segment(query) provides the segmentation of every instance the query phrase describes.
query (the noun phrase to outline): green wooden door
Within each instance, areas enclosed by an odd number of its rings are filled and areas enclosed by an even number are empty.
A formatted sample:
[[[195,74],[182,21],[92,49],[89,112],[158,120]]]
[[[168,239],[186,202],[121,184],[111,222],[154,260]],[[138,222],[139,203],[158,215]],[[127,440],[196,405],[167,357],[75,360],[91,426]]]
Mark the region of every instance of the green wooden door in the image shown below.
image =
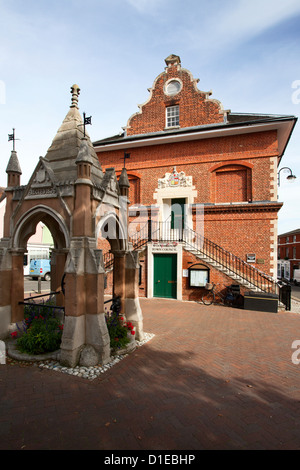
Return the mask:
[[[177,298],[177,254],[154,254],[154,297]]]
[[[178,198],[176,199],[172,199],[171,202],[171,229],[178,229],[183,230],[184,226],[185,208],[185,204],[186,200],[183,198]]]

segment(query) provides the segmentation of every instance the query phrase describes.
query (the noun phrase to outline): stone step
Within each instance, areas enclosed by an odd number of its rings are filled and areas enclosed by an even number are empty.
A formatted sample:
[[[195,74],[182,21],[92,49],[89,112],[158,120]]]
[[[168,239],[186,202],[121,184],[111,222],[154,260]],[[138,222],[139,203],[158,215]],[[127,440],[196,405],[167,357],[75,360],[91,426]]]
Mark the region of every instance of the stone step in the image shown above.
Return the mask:
[[[252,290],[253,291],[258,292],[262,292],[262,289],[259,288],[250,282],[246,280],[237,274],[232,272],[227,268],[214,260],[211,259],[207,254],[201,253],[197,250],[193,248],[185,246],[185,249],[191,253],[195,256],[221,272],[225,274],[233,280],[237,282],[243,286]]]

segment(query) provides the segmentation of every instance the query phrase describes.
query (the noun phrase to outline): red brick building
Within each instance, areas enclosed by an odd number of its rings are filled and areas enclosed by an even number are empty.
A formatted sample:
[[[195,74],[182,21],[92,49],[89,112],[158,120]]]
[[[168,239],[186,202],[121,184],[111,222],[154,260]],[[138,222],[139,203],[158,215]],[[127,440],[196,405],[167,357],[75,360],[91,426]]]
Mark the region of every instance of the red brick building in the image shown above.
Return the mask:
[[[166,66],[163,72],[155,79],[148,99],[128,121],[121,134],[95,142],[94,147],[103,168],[114,167],[120,174],[123,166],[124,153],[131,158],[124,158],[130,184],[130,229],[133,235],[132,242],[140,252],[141,270],[140,295],[195,300],[200,298],[206,281],[220,283],[224,286],[238,283],[247,289],[266,288],[270,277],[277,278],[277,216],[282,204],[277,201],[277,169],[297,120],[294,116],[247,114],[234,113],[223,109],[221,102],[211,98],[211,92],[200,91],[190,71],[182,68],[179,56],[171,55],[165,60]],[[138,218],[137,205],[146,206],[148,213]],[[140,231],[134,235],[135,228]]]
[[[300,228],[295,230],[278,235],[278,278],[284,278],[288,280],[293,280],[293,274],[295,269],[300,269]]]

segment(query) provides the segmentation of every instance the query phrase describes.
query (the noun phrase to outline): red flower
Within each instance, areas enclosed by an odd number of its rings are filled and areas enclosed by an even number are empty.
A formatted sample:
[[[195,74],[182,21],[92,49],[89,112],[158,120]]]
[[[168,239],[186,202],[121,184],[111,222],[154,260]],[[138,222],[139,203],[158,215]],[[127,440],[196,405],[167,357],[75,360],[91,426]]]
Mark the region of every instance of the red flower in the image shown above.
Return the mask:
[[[15,338],[16,336],[17,338],[17,331],[11,333],[11,337]]]
[[[133,329],[131,332],[132,335],[135,335],[135,331]]]
[[[120,317],[120,320],[123,321],[125,319],[122,317]]]
[[[59,329],[62,330],[63,330],[63,325],[59,325]]]

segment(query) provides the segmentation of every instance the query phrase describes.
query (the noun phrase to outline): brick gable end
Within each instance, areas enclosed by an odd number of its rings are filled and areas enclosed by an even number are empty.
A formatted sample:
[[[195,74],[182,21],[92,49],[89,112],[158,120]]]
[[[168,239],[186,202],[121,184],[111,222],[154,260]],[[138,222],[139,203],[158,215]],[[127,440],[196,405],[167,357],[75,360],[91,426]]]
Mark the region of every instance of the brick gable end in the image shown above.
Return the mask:
[[[210,92],[202,92],[197,87],[197,82],[189,71],[177,64],[168,66],[163,73],[158,76],[154,82],[153,86],[150,90],[151,95],[147,102],[139,106],[140,111],[129,118],[126,129],[127,136],[133,135],[164,131],[166,127],[166,108],[170,106],[179,105],[179,127],[183,128],[224,122],[224,114],[226,114],[220,102],[209,98]],[[166,93],[166,87],[172,80],[176,80],[180,85],[181,89],[177,94],[170,96]]]

